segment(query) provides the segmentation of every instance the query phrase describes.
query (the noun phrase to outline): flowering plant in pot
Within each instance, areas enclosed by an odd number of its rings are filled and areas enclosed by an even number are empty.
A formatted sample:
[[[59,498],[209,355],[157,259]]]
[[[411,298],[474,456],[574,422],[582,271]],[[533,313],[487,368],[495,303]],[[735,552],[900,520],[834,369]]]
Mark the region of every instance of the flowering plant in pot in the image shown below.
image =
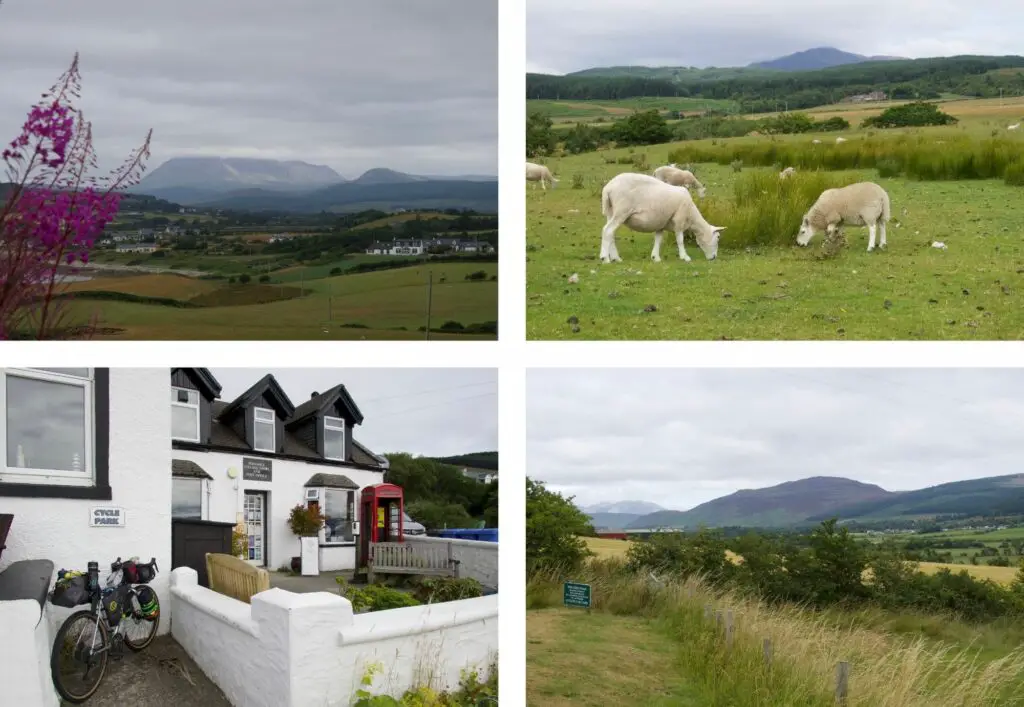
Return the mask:
[[[325,521],[325,517],[315,508],[298,504],[291,509],[288,524],[290,529],[298,538],[317,536]],[[291,558],[291,565],[292,571],[297,572],[301,571],[301,556]]]

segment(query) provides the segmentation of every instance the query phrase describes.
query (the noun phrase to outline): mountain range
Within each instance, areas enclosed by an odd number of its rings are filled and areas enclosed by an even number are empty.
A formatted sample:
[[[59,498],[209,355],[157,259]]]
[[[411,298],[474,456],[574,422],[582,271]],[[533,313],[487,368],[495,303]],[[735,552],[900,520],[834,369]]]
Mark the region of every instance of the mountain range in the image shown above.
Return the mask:
[[[878,486],[840,477],[813,477],[760,489],[745,489],[705,503],[686,511],[663,510],[633,518],[621,524],[599,523],[598,518],[593,518],[595,527],[626,529],[719,527],[732,526],[767,528],[811,524],[836,516],[842,521],[875,521],[957,514],[968,516],[1024,514],[1024,473],[949,483],[912,491],[891,492]]]
[[[606,502],[581,507],[582,511],[590,516],[592,524],[598,528],[624,528],[637,519],[647,515],[666,510],[657,504],[645,501],[626,500],[628,501]]]
[[[370,169],[355,179],[347,180],[330,167],[302,162],[246,158],[200,157],[180,157],[170,159],[145,176],[131,191],[138,194],[146,194],[184,205],[253,211],[318,212],[349,212],[370,209],[464,208],[485,212],[497,212],[497,178],[480,175],[438,176],[412,175],[385,168]]]
[[[866,62],[881,61],[898,61],[906,58],[894,56],[866,56],[840,50],[833,47],[818,47],[798,52],[774,59],[750,64],[749,68],[765,69],[790,72],[795,71],[807,71]]]

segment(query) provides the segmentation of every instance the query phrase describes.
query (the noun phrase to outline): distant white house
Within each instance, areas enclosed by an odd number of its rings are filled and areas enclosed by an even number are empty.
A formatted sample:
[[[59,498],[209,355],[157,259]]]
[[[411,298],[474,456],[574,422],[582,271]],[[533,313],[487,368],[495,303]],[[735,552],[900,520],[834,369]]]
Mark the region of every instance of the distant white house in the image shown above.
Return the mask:
[[[124,243],[117,245],[116,250],[120,253],[152,253],[159,249],[159,245],[152,243]]]
[[[465,477],[473,479],[481,483],[487,484],[498,479],[498,470],[483,469],[468,467],[462,467],[461,472]]]
[[[431,239],[393,239],[390,243],[385,241],[376,241],[366,250],[366,254],[375,255],[408,256],[419,256],[431,251],[437,251],[451,253],[494,253],[494,247],[489,243],[475,240],[454,238],[435,238]]]

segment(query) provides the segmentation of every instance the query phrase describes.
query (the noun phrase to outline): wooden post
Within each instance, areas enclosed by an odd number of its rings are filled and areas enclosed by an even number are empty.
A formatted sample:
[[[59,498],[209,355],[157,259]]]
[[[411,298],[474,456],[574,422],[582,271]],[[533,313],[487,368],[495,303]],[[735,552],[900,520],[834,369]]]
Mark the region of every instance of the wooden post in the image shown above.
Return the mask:
[[[773,651],[773,647],[771,638],[763,638],[763,653],[766,670],[770,670],[772,665]]]
[[[835,695],[836,703],[840,705],[847,705],[849,672],[849,663],[845,661],[838,663],[836,674],[836,684]]]
[[[428,271],[428,295],[426,319],[426,340],[430,340],[431,313],[432,305],[432,271]]]
[[[725,630],[726,636],[726,643],[727,651],[731,652],[733,640],[734,629],[733,616],[733,610],[728,610],[726,614]]]
[[[723,621],[723,611],[718,609],[715,613],[716,621],[716,628],[721,628]]]

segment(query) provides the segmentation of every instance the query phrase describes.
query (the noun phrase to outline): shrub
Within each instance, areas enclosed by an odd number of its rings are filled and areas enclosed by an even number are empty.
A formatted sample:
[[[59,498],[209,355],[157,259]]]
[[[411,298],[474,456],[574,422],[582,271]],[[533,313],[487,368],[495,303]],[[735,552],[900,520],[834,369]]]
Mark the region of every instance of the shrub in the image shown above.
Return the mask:
[[[632,156],[631,164],[636,171],[641,172],[646,172],[650,170],[650,166],[647,160],[646,154],[642,153]]]
[[[1024,158],[1019,158],[1008,165],[1004,173],[1004,180],[1007,185],[1014,186],[1024,186]]]
[[[901,172],[899,163],[895,159],[886,158],[878,161],[876,168],[880,177],[887,178],[898,177]]]
[[[339,267],[335,267],[330,270],[329,275],[333,276],[342,274],[342,268]]]
[[[463,331],[465,328],[459,321],[450,320],[443,323],[439,329],[440,331],[444,332],[448,332]]]
[[[591,554],[579,535],[593,535],[593,529],[588,516],[573,504],[572,497],[566,498],[545,488],[542,482],[535,482],[527,477],[526,504],[526,560],[528,573],[545,570],[557,570],[571,572],[581,567],[585,559]]]
[[[354,612],[371,612],[406,607],[417,606],[421,604],[416,598],[399,590],[374,583],[363,588],[348,587],[345,591],[345,597],[352,603]]]
[[[479,271],[475,271],[466,275],[464,279],[468,281],[480,281],[485,280],[489,277],[486,271],[481,270]]]
[[[262,274],[257,280],[261,283],[268,283],[270,280],[270,276],[267,274]]]
[[[585,185],[585,175],[581,174],[574,174],[572,178],[572,189],[583,189]]]
[[[414,597],[423,604],[429,604],[454,601],[482,596],[483,592],[482,585],[476,580],[472,578],[430,577],[419,581],[414,591]]]
[[[877,116],[872,116],[862,121],[862,127],[890,128],[905,127],[939,126],[956,124],[958,119],[941,111],[936,104],[920,101],[892,107]]]
[[[251,279],[250,275],[246,273],[243,273],[243,274],[239,276],[239,282],[244,285],[245,284],[249,283]]]
[[[833,116],[815,125],[815,130],[826,131],[826,132],[847,130],[851,127],[850,123],[844,118],[840,116]]]
[[[624,146],[637,145],[646,145],[664,143],[672,140],[672,132],[662,115],[655,109],[642,112],[637,112],[626,118],[615,123],[611,131],[611,136],[617,144]]]
[[[743,165],[743,160],[734,160],[730,165],[734,173],[738,173],[742,171]]]

